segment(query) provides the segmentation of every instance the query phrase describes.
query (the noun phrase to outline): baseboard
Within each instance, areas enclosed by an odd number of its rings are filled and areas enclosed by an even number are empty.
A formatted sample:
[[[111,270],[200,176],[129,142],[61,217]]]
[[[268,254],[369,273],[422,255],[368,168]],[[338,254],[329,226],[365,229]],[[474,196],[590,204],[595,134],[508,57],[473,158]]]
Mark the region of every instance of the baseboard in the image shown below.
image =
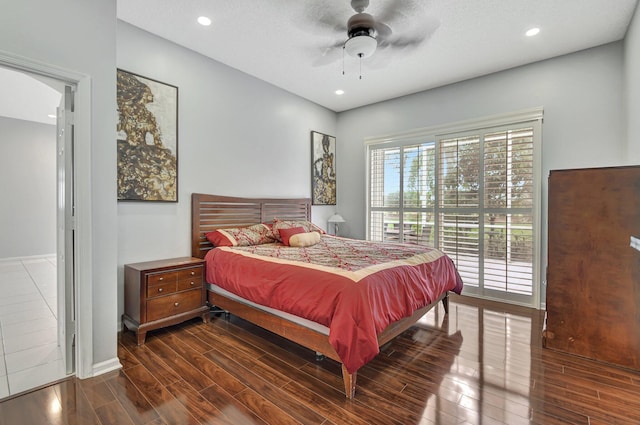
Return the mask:
[[[93,371],[92,376],[96,376],[115,370],[122,368],[122,366],[119,361],[120,360],[116,357],[109,360],[94,364],[92,369]]]

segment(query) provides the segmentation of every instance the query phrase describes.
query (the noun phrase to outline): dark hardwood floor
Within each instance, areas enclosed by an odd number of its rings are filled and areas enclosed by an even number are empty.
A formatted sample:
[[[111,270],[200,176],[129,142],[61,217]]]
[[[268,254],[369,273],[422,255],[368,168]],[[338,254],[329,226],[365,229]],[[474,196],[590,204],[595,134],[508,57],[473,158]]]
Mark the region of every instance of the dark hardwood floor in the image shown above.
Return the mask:
[[[441,305],[423,318],[421,322],[382,348],[382,352],[359,372],[356,399],[345,400],[339,365],[327,359],[317,362],[313,353],[237,318],[214,317],[208,325],[196,320],[148,334],[146,345],[138,347],[131,331],[120,337],[119,354],[123,369],[86,380],[70,379],[36,391],[0,402],[0,424],[396,424],[603,424],[640,424],[640,373],[601,364],[541,348],[542,312],[534,310],[468,298],[452,296],[449,315],[445,315]]]

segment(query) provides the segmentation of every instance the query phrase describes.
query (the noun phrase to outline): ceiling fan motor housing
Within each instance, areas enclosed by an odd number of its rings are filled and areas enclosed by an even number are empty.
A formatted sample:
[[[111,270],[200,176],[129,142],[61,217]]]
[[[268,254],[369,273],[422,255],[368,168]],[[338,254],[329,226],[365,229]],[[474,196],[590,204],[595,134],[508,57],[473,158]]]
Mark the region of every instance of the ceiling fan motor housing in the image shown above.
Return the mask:
[[[365,13],[357,13],[351,17],[348,21],[347,25],[348,33],[348,37],[350,38],[363,35],[368,36],[375,38],[376,36],[375,25],[375,21],[372,15]]]

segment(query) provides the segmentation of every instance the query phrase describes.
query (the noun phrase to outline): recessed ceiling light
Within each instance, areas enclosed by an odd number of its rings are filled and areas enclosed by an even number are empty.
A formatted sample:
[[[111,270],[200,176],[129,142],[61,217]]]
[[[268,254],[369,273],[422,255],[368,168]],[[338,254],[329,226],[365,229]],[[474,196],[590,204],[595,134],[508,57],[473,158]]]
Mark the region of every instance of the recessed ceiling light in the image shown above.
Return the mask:
[[[198,23],[204,26],[208,26],[212,23],[211,19],[205,16],[199,16],[197,20]]]
[[[48,114],[48,117],[51,118],[55,118],[58,117],[54,114]]]
[[[525,36],[531,37],[536,35],[540,32],[540,28],[535,27],[530,29],[525,33],[527,35]]]
[[[337,95],[342,95],[344,94],[344,90],[338,89],[340,90],[336,90],[335,93]]]

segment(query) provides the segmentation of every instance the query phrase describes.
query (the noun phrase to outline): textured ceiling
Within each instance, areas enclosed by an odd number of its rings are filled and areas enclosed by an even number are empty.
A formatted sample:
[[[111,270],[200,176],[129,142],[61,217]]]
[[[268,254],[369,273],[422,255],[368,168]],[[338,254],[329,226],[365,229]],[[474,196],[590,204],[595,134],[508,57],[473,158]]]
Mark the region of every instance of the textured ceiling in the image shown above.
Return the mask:
[[[346,55],[343,66],[342,44],[346,39],[346,21],[355,13],[347,0],[117,0],[118,17],[122,20],[212,58],[335,111],[341,111],[440,86],[619,40],[624,37],[638,0],[371,0],[367,12],[383,21],[393,31],[387,41],[409,46],[380,48],[372,57],[362,60],[361,72],[359,60]],[[200,15],[211,17],[213,24],[205,28],[195,22]],[[537,37],[526,37],[523,33],[534,25],[542,29]],[[417,39],[425,40],[416,46],[406,42]],[[344,96],[337,96],[334,92],[338,89],[345,90]]]

